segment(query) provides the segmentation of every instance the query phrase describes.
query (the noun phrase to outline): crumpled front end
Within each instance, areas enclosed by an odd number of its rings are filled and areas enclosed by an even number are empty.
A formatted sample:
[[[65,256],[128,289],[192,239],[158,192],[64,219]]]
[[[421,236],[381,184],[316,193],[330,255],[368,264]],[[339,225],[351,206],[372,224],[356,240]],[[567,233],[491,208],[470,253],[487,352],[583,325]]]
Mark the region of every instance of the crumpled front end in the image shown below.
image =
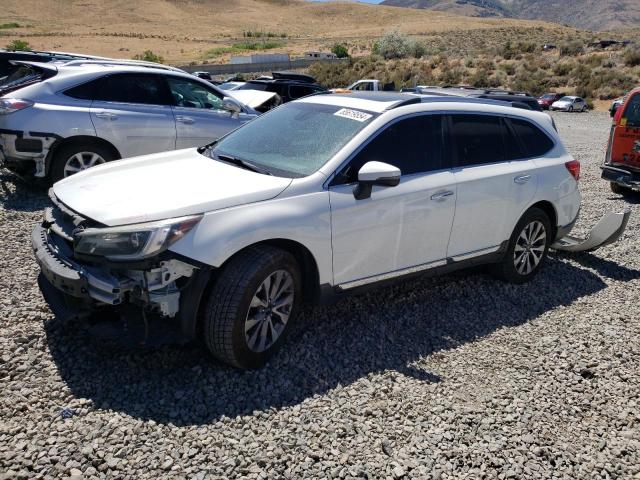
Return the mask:
[[[98,311],[110,308],[130,314],[135,312],[146,320],[147,314],[173,321],[178,331],[187,339],[191,336],[198,304],[208,277],[208,271],[166,252],[156,257],[134,262],[87,261],[74,253],[74,234],[86,228],[96,228],[95,223],[69,210],[52,196],[55,205],[46,209],[43,222],[32,230],[31,240],[36,260],[41,270],[39,282],[43,294],[56,316],[65,318],[76,317],[88,317]]]

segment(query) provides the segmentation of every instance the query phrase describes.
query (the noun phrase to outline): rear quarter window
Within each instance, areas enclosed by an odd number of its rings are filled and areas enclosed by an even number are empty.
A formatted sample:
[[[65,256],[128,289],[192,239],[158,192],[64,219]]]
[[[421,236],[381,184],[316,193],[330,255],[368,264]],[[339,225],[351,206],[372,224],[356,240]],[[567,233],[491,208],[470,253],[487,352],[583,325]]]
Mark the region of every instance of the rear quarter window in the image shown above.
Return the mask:
[[[523,151],[523,158],[530,158],[543,156],[553,148],[554,142],[541,129],[530,122],[525,120],[511,118],[510,122],[516,135],[519,139],[522,145]]]

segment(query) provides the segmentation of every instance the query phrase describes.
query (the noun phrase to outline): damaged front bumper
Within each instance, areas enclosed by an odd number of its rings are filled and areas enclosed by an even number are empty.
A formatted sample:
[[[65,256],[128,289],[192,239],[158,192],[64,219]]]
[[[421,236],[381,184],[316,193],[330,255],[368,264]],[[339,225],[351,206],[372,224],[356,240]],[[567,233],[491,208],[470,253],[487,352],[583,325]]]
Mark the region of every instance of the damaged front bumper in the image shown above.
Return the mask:
[[[631,209],[626,209],[622,212],[617,213],[611,212],[606,215],[592,228],[587,236],[583,238],[568,235],[564,236],[551,245],[552,249],[564,251],[575,252],[594,251],[604,246],[614,243],[620,238],[626,228],[631,213]]]
[[[32,231],[31,240],[36,260],[41,271],[38,281],[42,294],[56,316],[62,319],[84,318],[108,309],[131,316],[132,311],[147,324],[147,313],[150,318],[164,319],[165,324],[170,323],[175,331],[175,341],[187,341],[194,337],[197,320],[198,307],[211,272],[205,267],[193,265],[167,252],[159,257],[139,263],[103,264],[78,259],[74,254],[71,232],[82,219],[60,206],[45,209],[45,220]]]

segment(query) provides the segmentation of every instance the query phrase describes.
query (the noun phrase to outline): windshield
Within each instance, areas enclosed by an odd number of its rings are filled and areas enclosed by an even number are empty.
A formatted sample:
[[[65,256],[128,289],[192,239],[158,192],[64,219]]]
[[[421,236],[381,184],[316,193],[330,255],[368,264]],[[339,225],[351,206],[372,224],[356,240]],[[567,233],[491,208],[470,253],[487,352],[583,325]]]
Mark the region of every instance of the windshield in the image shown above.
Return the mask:
[[[564,102],[572,102],[573,100],[573,98],[572,97],[564,96],[566,97],[562,97],[559,101]]]
[[[241,85],[241,84],[234,82],[227,82],[217,86],[220,87],[218,88],[225,90],[233,90],[238,89]]]
[[[214,157],[230,157],[250,163],[274,175],[292,178],[303,177],[315,172],[322,166],[352,138],[375,118],[376,114],[369,112],[344,108],[337,106],[294,102],[282,106],[254,120],[223,138],[209,153]]]
[[[556,98],[556,95],[554,94],[546,94],[541,98],[545,99],[549,99],[550,100]]]

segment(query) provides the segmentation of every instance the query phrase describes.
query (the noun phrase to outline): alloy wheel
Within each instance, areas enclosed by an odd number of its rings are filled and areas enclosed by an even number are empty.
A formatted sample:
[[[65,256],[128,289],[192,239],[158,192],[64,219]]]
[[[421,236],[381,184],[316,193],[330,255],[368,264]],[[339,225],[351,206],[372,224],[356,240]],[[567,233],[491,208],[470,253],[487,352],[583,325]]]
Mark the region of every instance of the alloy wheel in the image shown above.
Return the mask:
[[[67,159],[64,169],[64,176],[65,178],[74,174],[105,162],[104,158],[95,152],[78,152]]]
[[[529,274],[538,266],[542,259],[546,248],[546,230],[544,225],[540,220],[535,220],[526,225],[517,239],[514,250],[514,265],[516,270],[519,274],[524,276]]]
[[[278,339],[285,329],[294,305],[294,282],[293,277],[287,270],[277,270],[269,275],[260,285],[256,291],[251,301],[245,322],[245,338],[249,349],[257,353],[263,352],[270,348]]]

